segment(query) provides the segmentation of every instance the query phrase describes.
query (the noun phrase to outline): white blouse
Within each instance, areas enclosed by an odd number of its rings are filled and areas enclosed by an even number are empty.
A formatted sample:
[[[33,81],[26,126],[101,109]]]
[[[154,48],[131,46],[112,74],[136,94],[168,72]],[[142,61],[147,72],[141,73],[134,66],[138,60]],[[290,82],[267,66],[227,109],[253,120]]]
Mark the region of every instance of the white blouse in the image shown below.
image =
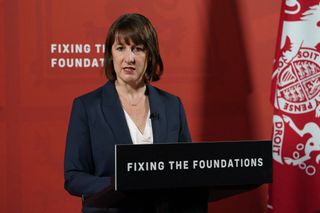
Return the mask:
[[[150,117],[150,109],[147,116],[146,125],[143,134],[140,131],[127,112],[124,109],[125,116],[130,133],[133,144],[152,144],[153,142],[153,138],[152,125]]]

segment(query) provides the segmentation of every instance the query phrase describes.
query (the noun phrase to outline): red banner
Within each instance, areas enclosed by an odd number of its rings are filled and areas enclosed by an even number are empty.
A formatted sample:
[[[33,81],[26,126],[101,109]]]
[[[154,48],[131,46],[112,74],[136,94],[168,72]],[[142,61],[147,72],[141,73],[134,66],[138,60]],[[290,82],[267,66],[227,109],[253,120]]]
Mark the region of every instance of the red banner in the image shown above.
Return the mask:
[[[269,208],[270,212],[277,213],[289,212],[292,213],[313,213],[320,212],[320,117],[320,0],[283,0],[275,64],[272,77],[272,102],[274,106],[273,127],[273,152],[274,168],[273,183],[270,187]]]

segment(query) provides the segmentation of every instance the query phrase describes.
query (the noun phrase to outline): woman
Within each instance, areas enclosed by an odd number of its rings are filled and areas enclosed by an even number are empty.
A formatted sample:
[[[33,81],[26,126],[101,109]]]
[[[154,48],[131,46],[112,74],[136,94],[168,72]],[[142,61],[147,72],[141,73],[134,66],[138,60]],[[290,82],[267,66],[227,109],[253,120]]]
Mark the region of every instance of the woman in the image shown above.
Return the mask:
[[[68,131],[65,158],[65,189],[74,196],[88,196],[96,193],[111,185],[114,174],[114,144],[147,144],[158,143],[187,142],[191,140],[183,106],[179,98],[150,85],[154,81],[158,81],[163,71],[163,64],[160,55],[157,34],[153,26],[147,18],[139,14],[127,14],[118,18],[111,26],[107,36],[105,48],[105,73],[109,81],[103,86],[94,91],[75,99],[73,104]]]

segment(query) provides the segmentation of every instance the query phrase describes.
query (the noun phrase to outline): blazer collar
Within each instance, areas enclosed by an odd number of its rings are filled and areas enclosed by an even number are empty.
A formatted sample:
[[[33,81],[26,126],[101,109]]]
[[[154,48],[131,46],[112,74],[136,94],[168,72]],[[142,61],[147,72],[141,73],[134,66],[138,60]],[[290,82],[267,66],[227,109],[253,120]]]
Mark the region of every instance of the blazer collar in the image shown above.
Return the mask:
[[[103,86],[102,95],[102,106],[103,112],[105,119],[112,131],[115,137],[118,144],[132,144],[132,140],[130,134],[129,129],[127,125],[124,113],[117,93],[115,87],[114,82],[110,81],[109,81]]]
[[[154,87],[150,85],[147,85],[147,90],[149,94],[150,114],[151,114],[153,133],[153,139],[154,143],[165,143],[166,139],[167,131],[167,126],[166,105],[165,101],[161,96],[161,95],[158,90]]]
[[[116,138],[118,143],[125,144],[132,144],[132,141],[129,130],[121,104],[113,81],[109,81],[103,86],[102,99],[102,107],[105,119],[109,125],[114,134]],[[165,103],[157,89],[150,85],[147,85],[147,89],[149,101],[150,109],[150,113],[152,121],[153,137],[153,143],[165,143],[167,130],[167,123]]]

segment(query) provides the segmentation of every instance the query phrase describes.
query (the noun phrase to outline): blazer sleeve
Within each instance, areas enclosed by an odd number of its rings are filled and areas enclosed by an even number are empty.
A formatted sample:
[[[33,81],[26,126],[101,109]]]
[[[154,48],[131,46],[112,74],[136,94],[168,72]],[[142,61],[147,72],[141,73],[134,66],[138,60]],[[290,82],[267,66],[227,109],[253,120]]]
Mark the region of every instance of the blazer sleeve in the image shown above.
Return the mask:
[[[94,164],[92,154],[88,117],[83,103],[80,98],[76,98],[73,103],[69,125],[68,129],[65,153],[64,166],[64,179],[65,177],[64,186],[65,188],[70,194],[78,196],[87,196],[96,193],[100,191],[111,184],[111,177],[99,177],[94,175]]]
[[[180,99],[181,98],[178,98],[179,102],[179,110],[180,124],[179,137],[178,142],[190,142],[192,141],[190,133],[188,126],[187,120],[184,108],[182,103]]]

